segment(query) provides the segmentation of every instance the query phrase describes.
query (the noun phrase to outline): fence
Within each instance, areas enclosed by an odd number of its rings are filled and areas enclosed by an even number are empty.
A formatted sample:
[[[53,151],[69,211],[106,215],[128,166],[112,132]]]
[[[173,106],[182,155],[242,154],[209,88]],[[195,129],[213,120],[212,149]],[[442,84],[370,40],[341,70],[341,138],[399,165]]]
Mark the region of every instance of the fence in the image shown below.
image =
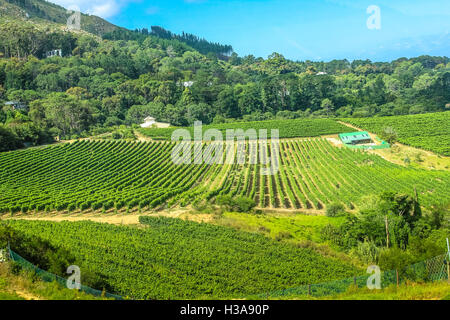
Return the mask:
[[[409,266],[401,270],[393,270],[381,272],[381,287],[385,288],[391,285],[399,285],[411,281],[418,281],[431,282],[443,280],[449,277],[447,266],[450,255],[447,253]],[[291,296],[308,296],[320,297],[338,294],[346,292],[351,287],[363,288],[367,286],[367,281],[371,274],[339,280],[318,284],[305,285],[298,287],[274,291],[258,295],[255,297],[264,299],[277,298],[281,298]]]
[[[19,265],[24,269],[33,272],[40,277],[43,281],[48,282],[58,282],[61,286],[66,287],[67,285],[67,279],[41,269],[36,266],[22,257],[18,254],[9,249],[9,255],[10,259]],[[81,285],[80,291],[96,296],[109,298],[113,298],[117,300],[121,300],[124,299],[120,296],[98,290],[91,288],[87,286]]]

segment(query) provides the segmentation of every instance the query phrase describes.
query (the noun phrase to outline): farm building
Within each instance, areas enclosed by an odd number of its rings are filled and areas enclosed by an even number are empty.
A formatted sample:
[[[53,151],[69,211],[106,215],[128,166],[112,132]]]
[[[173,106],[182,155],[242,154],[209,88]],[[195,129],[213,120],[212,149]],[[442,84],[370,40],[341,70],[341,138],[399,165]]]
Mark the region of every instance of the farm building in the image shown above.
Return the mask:
[[[365,131],[360,131],[362,132],[344,133],[340,134],[339,136],[341,140],[344,144],[348,144],[352,145],[363,144],[371,143],[373,142],[369,133]]]
[[[141,125],[142,128],[147,128],[151,127],[156,123],[156,119],[152,117],[147,117],[144,119],[144,123],[142,124]]]
[[[144,123],[140,125],[143,128],[148,128],[152,127],[161,128],[167,128],[171,126],[170,123],[168,123],[156,122],[156,119],[152,117],[148,117],[144,119]]]

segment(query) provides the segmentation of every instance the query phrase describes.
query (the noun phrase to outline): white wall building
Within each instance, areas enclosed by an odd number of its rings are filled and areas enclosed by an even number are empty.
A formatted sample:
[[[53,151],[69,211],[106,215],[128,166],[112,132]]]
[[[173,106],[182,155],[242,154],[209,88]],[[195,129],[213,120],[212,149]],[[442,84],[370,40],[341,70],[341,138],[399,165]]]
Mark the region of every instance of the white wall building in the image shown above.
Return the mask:
[[[147,128],[152,127],[155,123],[156,125],[156,119],[152,117],[147,117],[144,119],[144,123],[140,125],[143,128]]]

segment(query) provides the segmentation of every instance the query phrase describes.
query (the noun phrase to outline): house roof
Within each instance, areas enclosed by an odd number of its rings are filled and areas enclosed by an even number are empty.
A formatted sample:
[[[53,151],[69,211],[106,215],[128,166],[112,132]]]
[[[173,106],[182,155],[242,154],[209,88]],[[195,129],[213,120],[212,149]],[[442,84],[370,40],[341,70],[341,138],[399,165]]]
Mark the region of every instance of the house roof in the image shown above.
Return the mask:
[[[371,139],[370,134],[366,131],[359,131],[361,132],[343,133],[339,135],[339,136],[344,143],[355,141]]]

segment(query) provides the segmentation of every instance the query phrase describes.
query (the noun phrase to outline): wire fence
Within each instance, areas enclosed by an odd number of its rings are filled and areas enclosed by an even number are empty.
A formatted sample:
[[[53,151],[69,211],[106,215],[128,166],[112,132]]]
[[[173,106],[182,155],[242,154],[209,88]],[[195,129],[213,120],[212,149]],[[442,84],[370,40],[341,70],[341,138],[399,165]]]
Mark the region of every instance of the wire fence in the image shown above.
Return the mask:
[[[385,288],[394,285],[401,285],[408,281],[415,282],[431,282],[445,280],[449,279],[448,266],[450,255],[448,253],[411,265],[399,270],[392,270],[381,272],[381,288]],[[257,295],[256,297],[264,299],[279,298],[294,296],[306,296],[321,297],[334,295],[346,292],[350,288],[362,288],[367,287],[368,280],[371,274],[316,284],[305,285],[297,287],[274,291]]]
[[[62,286],[66,288],[67,286],[67,279],[41,269],[25,259],[18,254],[13,251],[9,248],[9,256],[11,260],[19,265],[24,269],[32,272],[39,276],[43,281],[48,282],[56,282]],[[100,297],[112,298],[118,300],[123,300],[122,296],[112,294],[107,292],[94,289],[85,285],[81,285],[80,291],[82,291],[85,293]]]

